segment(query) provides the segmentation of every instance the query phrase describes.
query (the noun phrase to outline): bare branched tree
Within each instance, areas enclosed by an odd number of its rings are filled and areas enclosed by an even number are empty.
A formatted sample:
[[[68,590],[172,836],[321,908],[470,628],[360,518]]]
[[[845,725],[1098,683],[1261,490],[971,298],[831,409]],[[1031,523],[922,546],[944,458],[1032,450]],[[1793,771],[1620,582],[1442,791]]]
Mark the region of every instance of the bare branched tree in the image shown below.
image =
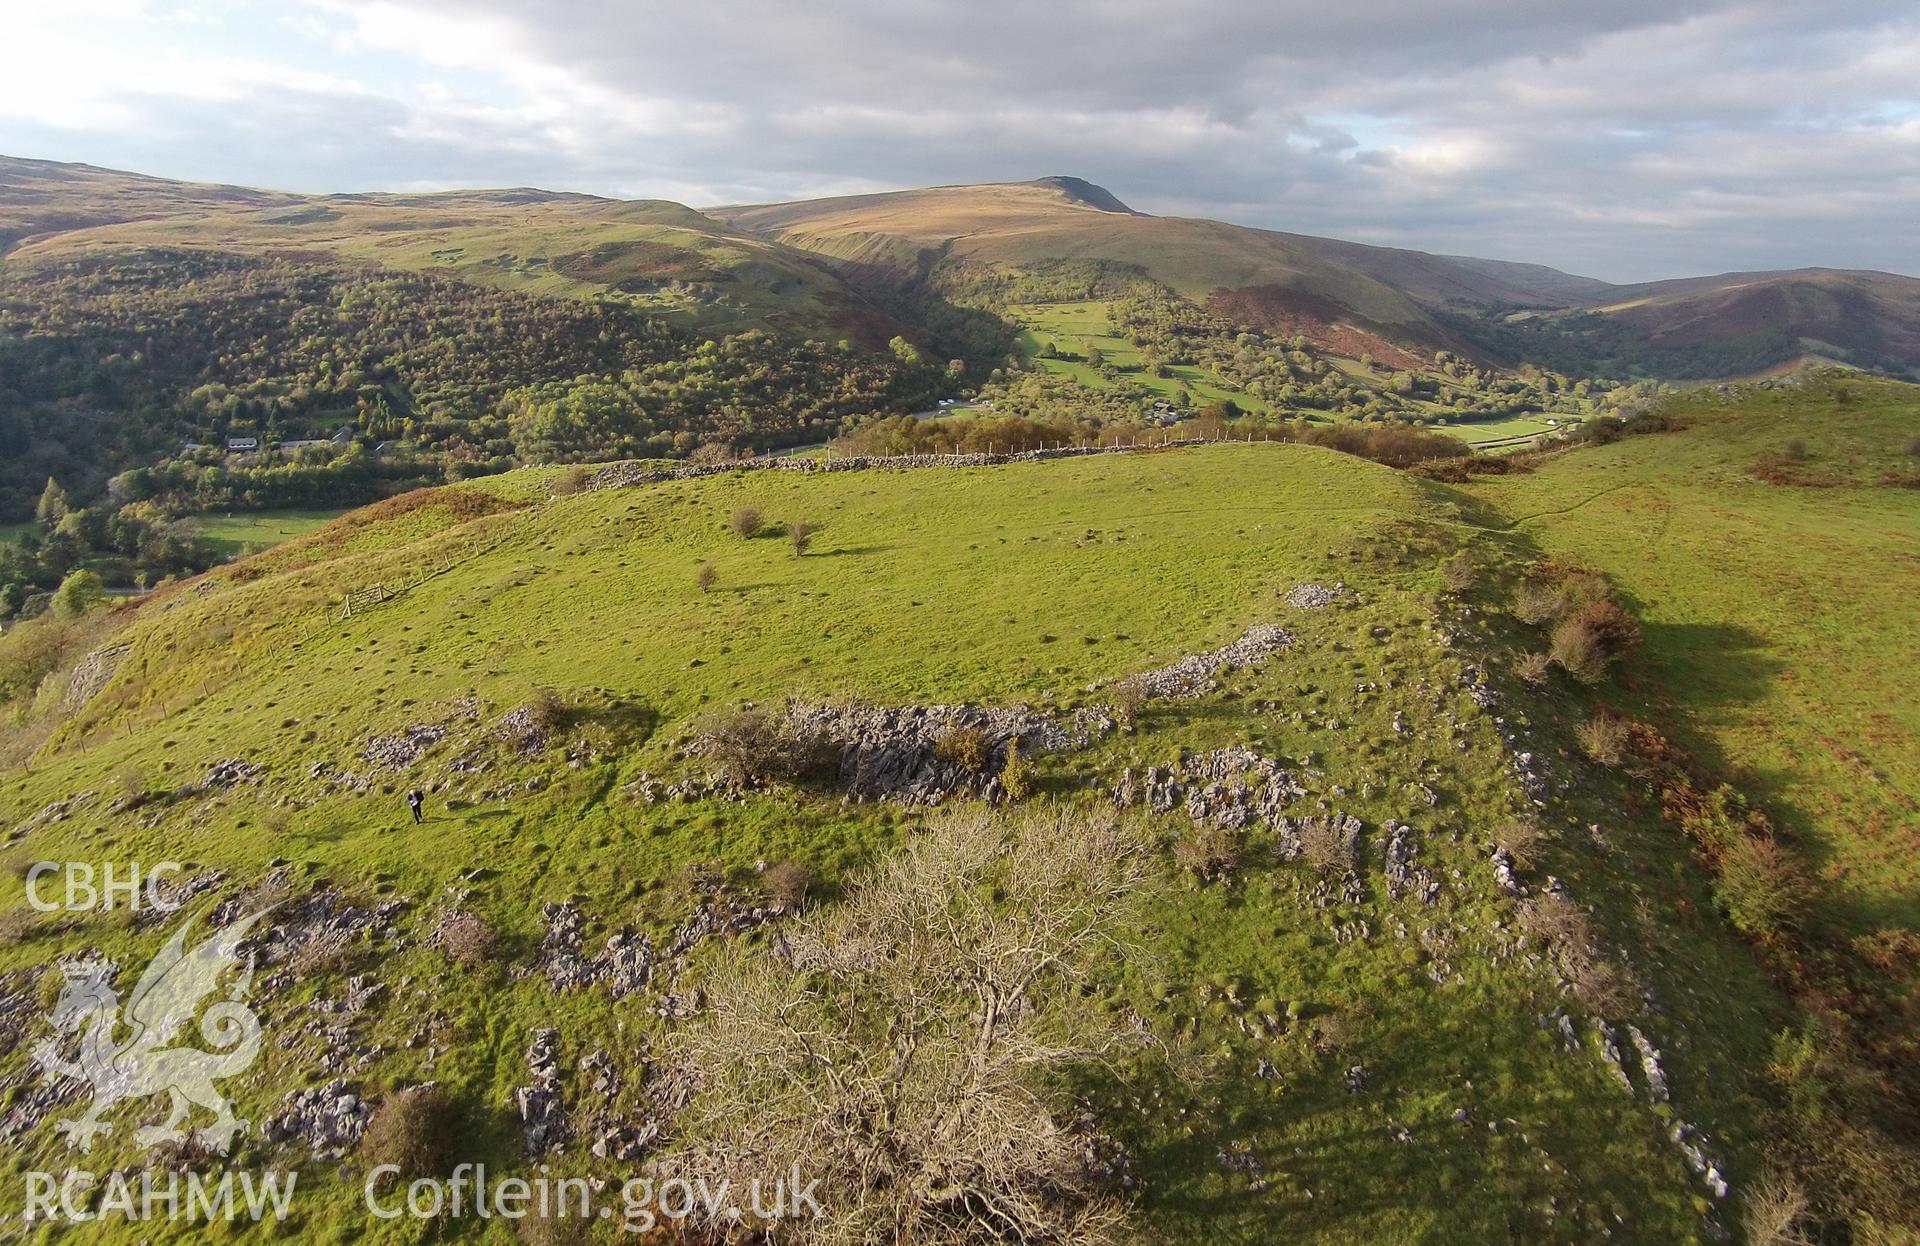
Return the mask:
[[[740,953],[716,975],[705,1020],[678,1035],[673,1055],[701,1087],[681,1121],[684,1168],[737,1183],[793,1172],[818,1179],[824,1215],[756,1228],[775,1240],[813,1244],[1041,1241],[1090,1244],[1117,1240],[1124,1213],[1090,1160],[1090,1135],[1075,1123],[1051,1073],[1116,1055],[1147,1037],[1084,1001],[1077,990],[1094,967],[1126,951],[1115,936],[1127,900],[1145,876],[1137,837],[1109,817],[1057,811],[1019,816],[979,809],[944,815],[833,909],[797,922],[779,959]]]

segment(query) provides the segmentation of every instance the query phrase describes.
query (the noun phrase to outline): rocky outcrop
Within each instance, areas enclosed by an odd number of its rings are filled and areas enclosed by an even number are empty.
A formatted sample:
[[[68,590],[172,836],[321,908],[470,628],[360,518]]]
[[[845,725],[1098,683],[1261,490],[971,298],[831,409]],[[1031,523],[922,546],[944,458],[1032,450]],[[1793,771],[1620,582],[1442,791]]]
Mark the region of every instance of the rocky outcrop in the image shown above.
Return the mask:
[[[1639,1056],[1650,1099],[1657,1104],[1669,1101],[1669,1091],[1660,1052],[1640,1029],[1630,1024],[1627,1028],[1629,1037]]]
[[[413,765],[419,757],[448,734],[448,728],[442,724],[415,724],[392,736],[377,736],[369,739],[361,755],[365,761],[379,768],[391,770],[404,770]]]
[[[8,836],[9,842],[20,840],[35,831],[65,820],[94,798],[95,792],[86,791],[49,803],[13,827]]]
[[[578,906],[569,901],[544,905],[542,910],[548,929],[542,943],[540,968],[556,990],[571,991],[603,984],[617,1000],[644,988],[652,979],[656,957],[647,935],[628,928],[609,935],[601,952],[590,958],[582,954],[585,919]]]
[[[1295,585],[1284,594],[1284,599],[1290,607],[1301,610],[1315,610],[1324,608],[1333,604],[1346,594],[1344,583],[1337,583],[1331,587],[1309,582]]]
[[[225,790],[256,779],[262,774],[262,766],[237,758],[218,762],[211,766],[200,781],[192,790],[197,793]]]
[[[282,900],[290,881],[285,868],[271,872],[251,890],[218,903],[207,920],[210,927],[224,926],[270,907],[276,923],[263,929],[256,929],[242,945],[242,951],[259,965],[273,968],[259,983],[270,994],[289,987],[311,967],[338,960],[360,948],[379,943],[405,946],[395,924],[410,902],[406,897],[395,897],[369,904],[357,903],[336,887],[322,884],[295,898]]]
[[[1159,815],[1182,809],[1196,825],[1233,829],[1279,823],[1285,808],[1308,793],[1291,770],[1272,759],[1245,748],[1228,748],[1197,754],[1183,753],[1173,765],[1137,772],[1129,766],[1109,794],[1117,808],[1142,807]]]
[[[998,775],[1012,746],[1028,756],[1083,747],[1112,729],[1112,720],[1096,711],[1080,711],[1066,723],[1022,708],[991,708],[971,705],[881,706],[820,704],[792,706],[787,713],[798,732],[815,733],[831,741],[840,754],[839,785],[855,800],[885,799],[908,805],[936,805],[954,797],[998,798]],[[984,746],[980,766],[968,768],[951,755],[943,756],[942,742],[962,731],[978,733]]]
[[[1217,674],[1223,670],[1236,670],[1259,664],[1272,654],[1291,647],[1292,636],[1276,624],[1257,624],[1248,628],[1239,639],[1218,649],[1188,656],[1169,666],[1132,677],[1131,681],[1147,699],[1193,699],[1218,689]]]
[[[559,1030],[550,1028],[536,1030],[525,1057],[532,1083],[515,1090],[515,1105],[521,1125],[524,1152],[530,1159],[543,1156],[561,1148],[569,1138],[570,1134],[559,1086]]]
[[[280,1106],[266,1122],[261,1132],[267,1141],[277,1143],[296,1142],[306,1147],[314,1160],[339,1160],[357,1146],[372,1114],[372,1106],[351,1089],[345,1080],[336,1078],[320,1086],[290,1092],[282,1100]]]
[[[1415,863],[1414,828],[1389,818],[1382,826],[1388,837],[1383,857],[1383,867],[1389,896],[1396,901],[1412,896],[1424,904],[1434,904],[1439,898],[1440,884],[1429,872]]]
[[[105,688],[113,677],[121,661],[132,647],[126,644],[117,644],[93,650],[80,659],[69,678],[61,699],[61,708],[67,712],[78,710]]]

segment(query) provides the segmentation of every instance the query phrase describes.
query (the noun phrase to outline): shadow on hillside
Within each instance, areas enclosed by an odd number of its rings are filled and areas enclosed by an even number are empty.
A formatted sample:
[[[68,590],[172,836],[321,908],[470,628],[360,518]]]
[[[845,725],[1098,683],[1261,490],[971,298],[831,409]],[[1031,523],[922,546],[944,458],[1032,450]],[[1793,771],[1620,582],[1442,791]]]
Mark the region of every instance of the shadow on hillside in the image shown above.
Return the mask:
[[[1824,831],[1820,814],[1803,803],[1802,776],[1790,765],[1763,765],[1730,756],[1711,733],[1729,720],[1728,710],[1762,704],[1789,667],[1757,633],[1737,625],[1687,624],[1647,624],[1643,629],[1645,640],[1641,691],[1649,701],[1666,704],[1674,713],[1656,724],[1697,760],[1705,772],[1732,785],[1771,817],[1777,827],[1789,836],[1817,879],[1836,861],[1834,835],[1869,834],[1886,828],[1840,826],[1829,817]],[[1910,922],[1912,910],[1897,900],[1882,902],[1856,888],[1823,887],[1817,909],[1842,927],[1855,930]],[[1826,748],[1844,754],[1846,741],[1828,742]]]
[[[870,545],[847,546],[821,551],[808,555],[810,557],[819,557],[856,556],[890,551],[898,547],[887,544],[868,544]]]
[[[1162,1175],[1148,1190],[1153,1214],[1200,1226],[1208,1240],[1254,1241],[1276,1220],[1289,1224],[1293,1240],[1373,1239],[1387,1223],[1473,1242],[1547,1240],[1568,1227],[1593,1241],[1602,1227],[1600,1206],[1549,1211],[1550,1197],[1567,1192],[1563,1181],[1540,1175],[1542,1149],[1576,1167],[1580,1184],[1626,1207],[1656,1199],[1665,1174],[1645,1163],[1646,1149],[1631,1139],[1633,1102],[1600,1085],[1542,1034],[1524,990],[1459,1011],[1411,992],[1403,1004],[1376,998],[1379,1019],[1357,1027],[1349,1041],[1268,1082],[1246,1060],[1195,1090],[1167,1088],[1180,1122],[1132,1140],[1141,1170]],[[1277,1114],[1286,1128],[1269,1133],[1257,1123]],[[1575,1225],[1555,1222],[1571,1210]]]
[[[637,701],[615,700],[604,704],[569,706],[562,719],[564,727],[598,726],[604,729],[625,747],[635,747],[646,742],[659,726],[660,712],[651,705]]]
[[[1670,699],[1679,709],[1701,712],[1721,707],[1750,704],[1763,699],[1785,668],[1785,663],[1771,653],[1764,638],[1745,626],[1720,624],[1645,623],[1642,628],[1644,653],[1658,669],[1656,673],[1641,665],[1642,676],[1651,686],[1646,689],[1655,699]],[[1642,604],[1623,593],[1630,609],[1640,615]],[[1713,721],[1710,712],[1703,721]]]

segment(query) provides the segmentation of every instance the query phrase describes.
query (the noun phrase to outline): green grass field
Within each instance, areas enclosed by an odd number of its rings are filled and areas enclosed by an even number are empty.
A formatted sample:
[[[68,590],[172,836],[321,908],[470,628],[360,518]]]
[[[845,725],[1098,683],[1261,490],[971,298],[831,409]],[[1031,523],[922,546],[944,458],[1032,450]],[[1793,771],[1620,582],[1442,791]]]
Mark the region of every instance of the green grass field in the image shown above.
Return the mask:
[[[1198,368],[1184,365],[1170,367],[1168,377],[1158,377],[1141,367],[1140,351],[1130,341],[1115,335],[1106,301],[1090,300],[1068,303],[1022,305],[1008,309],[1013,319],[1026,327],[1017,340],[1021,354],[1048,371],[1096,389],[1111,388],[1113,383],[1083,360],[1090,346],[1099,350],[1106,362],[1158,397],[1175,401],[1182,392],[1190,393],[1196,402],[1231,401],[1244,411],[1267,411],[1268,403],[1227,387]],[[1079,359],[1039,358],[1039,353],[1048,344]]]
[[[1488,1241],[1523,1224],[1529,1241],[1578,1241],[1625,1223],[1639,1242],[1694,1241],[1703,1199],[1653,1115],[1616,1088],[1590,1053],[1566,1054],[1534,1020],[1555,1001],[1550,975],[1506,965],[1480,839],[1526,807],[1498,737],[1461,688],[1464,657],[1439,641],[1432,612],[1437,552],[1479,537],[1452,491],[1310,446],[1251,445],[953,472],[737,475],[563,498],[467,521],[429,507],[358,528],[345,521],[275,547],[256,573],[215,572],[210,591],[167,593],[139,610],[121,672],[0,795],[15,821],[50,801],[121,781],[172,787],[233,756],[263,767],[261,784],[170,806],[137,821],[106,815],[101,803],[32,836],[24,852],[192,861],[254,879],[272,857],[364,896],[412,896],[417,934],[456,887],[527,957],[540,940],[539,903],[574,897],[600,927],[632,921],[663,939],[693,903],[676,879],[702,861],[749,889],[755,860],[801,859],[817,871],[824,894],[914,828],[916,815],[796,794],[648,807],[625,792],[640,772],[680,773],[679,744],[704,712],[745,699],[854,696],[889,702],[970,700],[1065,710],[1102,701],[1084,687],[1228,642],[1253,622],[1280,621],[1296,632],[1295,648],[1198,701],[1150,708],[1139,732],[1040,762],[1042,791],[1069,801],[1127,765],[1167,764],[1185,751],[1242,744],[1302,764],[1321,798],[1369,822],[1401,817],[1420,826],[1423,864],[1461,879],[1438,913],[1382,893],[1326,912],[1307,902],[1303,867],[1273,865],[1256,835],[1240,883],[1199,889],[1168,873],[1137,936],[1145,954],[1094,1005],[1136,1012],[1208,1076],[1188,1086],[1147,1065],[1090,1085],[1147,1176],[1142,1221],[1182,1241]],[[506,1111],[531,1029],[559,1026],[569,1057],[660,1026],[641,1004],[449,969],[441,953],[413,945],[342,966],[406,989],[408,1004],[367,1020],[364,1035],[394,1053],[363,1076],[369,1091],[432,1076],[472,1105],[467,1149],[504,1168],[516,1164],[517,1130]],[[1737,1152],[1754,1110],[1738,1072],[1765,1045],[1770,998],[1737,944],[1708,935],[1656,976],[1690,1042],[1668,1057],[1688,1112]],[[1688,893],[1682,851],[1656,829],[1621,825],[1613,846],[1662,863],[1651,882],[1620,880],[1573,835],[1548,851],[1554,871],[1624,923],[1635,899]],[[492,742],[489,723],[541,687],[582,708],[576,756],[518,757]],[[131,956],[148,940],[111,919],[41,925],[0,955],[3,973],[88,945]],[[325,1079],[315,1049],[295,1042],[236,1083],[249,1115],[264,1117],[288,1090]],[[409,1240],[354,1213],[349,1184],[327,1184],[306,1207],[301,1241]],[[725,519],[740,504],[822,525],[810,555],[728,534]],[[439,721],[454,729],[413,771],[382,771],[362,758],[368,738]],[[1247,1031],[1225,997],[1292,1001],[1302,1021],[1271,1037]],[[337,617],[338,594],[359,583],[407,581],[439,573],[351,620]],[[1297,612],[1279,595],[1303,580],[1347,582],[1349,607]],[[425,783],[434,816],[422,832],[406,826],[399,791]],[[1218,1160],[1224,1150],[1258,1156],[1269,1183],[1261,1194]],[[437,1057],[404,1043],[420,1014],[446,1018]],[[322,971],[279,1006],[327,998],[342,979]],[[1461,1129],[1460,1108],[1518,1130]],[[364,791],[338,785],[321,764],[367,777]],[[1341,1080],[1357,1064],[1374,1088],[1356,1097]],[[711,559],[720,580],[702,593],[692,572]],[[1595,812],[1570,804],[1555,817],[1576,826]],[[486,759],[480,770],[445,768],[457,753]],[[1375,931],[1357,941],[1339,932],[1364,917]],[[1437,792],[1433,808],[1412,793],[1413,775]]]
[[[1435,422],[1430,425],[1434,430],[1456,437],[1474,446],[1534,435],[1543,435],[1556,431],[1568,422],[1563,419],[1559,425],[1549,423],[1544,417],[1518,417],[1509,419],[1481,422],[1473,422],[1448,419],[1445,423]]]
[[[331,521],[343,513],[341,509],[240,512],[218,515],[207,514],[194,517],[192,522],[205,539],[218,551],[228,557],[263,550],[295,536],[302,535]]]
[[[1912,387],[1863,380],[1751,395],[1737,409],[1699,396],[1679,408],[1692,428],[1561,456],[1531,474],[1501,478],[1473,488],[1553,556],[1602,568],[1632,595],[1647,624],[1648,682],[1688,743],[1739,771],[1819,854],[1838,914],[1862,932],[1886,924],[1920,930],[1920,695],[1899,671],[1920,648],[1920,564],[1920,491],[1878,486],[1882,474],[1916,469],[1905,449],[1920,427],[1920,404]],[[1803,472],[1819,486],[1766,485],[1744,469],[1763,454],[1779,454],[1796,439],[1811,448]]]

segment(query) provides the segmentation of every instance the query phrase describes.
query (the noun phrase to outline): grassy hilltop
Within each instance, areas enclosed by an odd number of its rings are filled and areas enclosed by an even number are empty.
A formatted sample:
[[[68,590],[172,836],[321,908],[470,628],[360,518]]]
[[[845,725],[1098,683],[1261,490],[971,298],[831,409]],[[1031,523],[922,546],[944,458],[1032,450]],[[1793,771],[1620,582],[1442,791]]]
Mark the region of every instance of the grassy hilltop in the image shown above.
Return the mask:
[[[1133,951],[1096,972],[1083,1011],[1114,1023],[1137,1014],[1159,1045],[1077,1071],[1048,1092],[1086,1105],[1131,1158],[1130,1217],[1161,1240],[1694,1242],[1740,1226],[1765,1170],[1785,1162],[1838,1214],[1888,1216],[1875,1191],[1837,1188],[1807,1081],[1782,1081],[1782,1046],[1809,1023],[1776,941],[1757,951],[1715,912],[1721,886],[1633,766],[1591,760],[1575,730],[1607,704],[1692,751],[1769,813],[1816,871],[1812,913],[1796,941],[1867,948],[1914,937],[1920,708],[1902,671],[1914,644],[1914,490],[1915,390],[1844,380],[1680,406],[1673,430],[1558,453],[1520,474],[1447,485],[1301,444],[1226,445],[958,470],[732,473],[625,488],[552,493],[556,470],[527,470],[382,503],[122,609],[25,626],[2,641],[13,713],[0,805],[14,866],[0,885],[11,911],[31,860],[183,860],[213,897],[280,897],[289,918],[406,902],[376,939],[288,952],[296,973],[255,993],[270,1047],[228,1090],[256,1123],[338,1077],[370,1100],[431,1080],[453,1097],[461,1158],[529,1170],[513,1105],[538,1030],[557,1028],[563,1100],[584,1115],[594,1098],[581,1058],[604,1050],[623,1073],[619,1111],[640,1112],[644,1064],[687,1020],[675,1004],[729,955],[769,956],[788,917],[693,941],[684,966],[619,999],[603,983],[563,990],[545,974],[551,903],[579,906],[588,955],[625,926],[666,945],[706,906],[736,913],[801,866],[812,905],[833,913],[859,878],[938,817],[805,784],[710,792],[688,745],[742,703],[1023,706],[1055,721],[1120,716],[1074,749],[1032,755],[1034,805],[1104,811],[1121,776],[1242,747],[1282,767],[1301,787],[1290,817],[1350,813],[1364,824],[1350,891],[1337,865],[1287,859],[1273,823],[1220,832],[1179,812],[1143,818],[1151,878],[1122,935]],[[0,955],[5,1011],[11,1171],[65,1161],[28,1059],[63,958],[90,950],[142,966],[162,935],[122,914],[15,920]],[[1643,623],[1642,651],[1596,694],[1554,670],[1536,688],[1517,673],[1545,636],[1510,613],[1522,576],[1550,559],[1603,572]],[[305,1163],[293,1234],[303,1241],[413,1241],[417,1227],[367,1221],[355,1178],[255,1132],[241,1162]],[[1126,678],[1219,650],[1262,623],[1286,628],[1292,644],[1248,665],[1203,664],[1203,695],[1124,706]],[[1388,881],[1389,820],[1438,887],[1432,904]],[[99,690],[69,697],[79,656],[127,645]],[[455,912],[493,932],[483,955],[461,955],[437,933]],[[1671,1137],[1678,1121],[1734,1191],[1718,1199]],[[544,1161],[567,1173],[622,1175],[578,1141]],[[1623,1026],[1657,1046],[1671,1100],[1660,1101]],[[512,1241],[506,1225],[462,1223],[447,1240]],[[143,1241],[153,1229],[106,1223],[88,1240]],[[428,823],[410,826],[400,793],[427,789]],[[379,583],[390,592],[342,617],[343,595]],[[1290,594],[1300,584],[1344,587],[1326,604]],[[781,532],[803,521],[817,529],[803,554]],[[757,536],[730,529],[743,507],[762,513]],[[687,798],[649,799],[650,786],[688,781]],[[1501,883],[1504,855],[1526,896]]]
[[[1886,924],[1920,929],[1920,700],[1892,674],[1891,655],[1920,649],[1919,509],[1912,488],[1920,405],[1912,388],[1842,380],[1808,389],[1747,392],[1735,403],[1704,394],[1672,405],[1685,432],[1595,448],[1474,488],[1549,555],[1604,568],[1631,597],[1646,626],[1644,686],[1635,690],[1696,746],[1713,751],[1809,842],[1834,888],[1834,903],[1860,933]]]

